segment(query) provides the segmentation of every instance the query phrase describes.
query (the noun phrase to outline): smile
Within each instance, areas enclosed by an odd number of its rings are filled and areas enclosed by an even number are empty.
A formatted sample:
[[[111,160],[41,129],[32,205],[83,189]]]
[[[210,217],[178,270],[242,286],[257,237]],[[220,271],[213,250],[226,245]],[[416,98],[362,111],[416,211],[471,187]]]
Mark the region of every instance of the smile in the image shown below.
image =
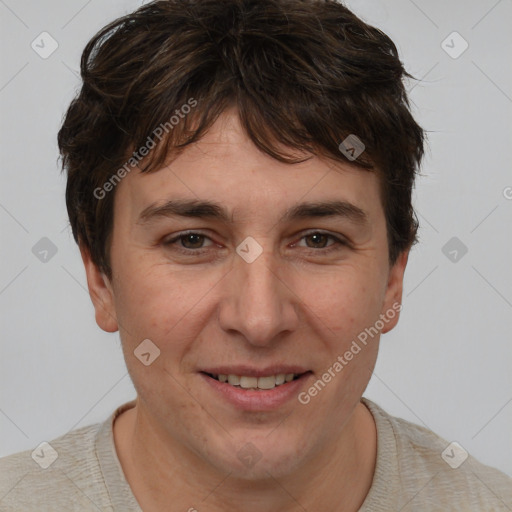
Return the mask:
[[[288,368],[278,367],[273,369],[257,370],[247,367],[221,368],[198,372],[213,393],[213,396],[239,410],[248,411],[279,411],[286,403],[295,404],[298,395],[307,384],[309,380],[314,378],[313,372],[297,368]]]
[[[288,374],[281,373],[279,374],[259,377],[230,374],[229,375],[223,374],[207,374],[212,378],[222,383],[226,383],[233,386],[249,390],[269,390],[299,378],[301,374],[287,373]]]

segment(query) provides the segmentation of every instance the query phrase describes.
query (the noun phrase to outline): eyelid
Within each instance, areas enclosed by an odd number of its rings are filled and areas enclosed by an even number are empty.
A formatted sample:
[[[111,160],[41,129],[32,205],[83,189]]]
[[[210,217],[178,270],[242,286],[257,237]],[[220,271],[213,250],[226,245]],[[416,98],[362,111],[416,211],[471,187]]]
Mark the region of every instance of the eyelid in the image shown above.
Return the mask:
[[[310,229],[300,235],[300,239],[309,236],[316,234],[319,234],[327,236],[337,240],[341,242],[348,243],[348,240],[342,234],[338,233],[333,233],[333,232],[321,229]]]
[[[325,235],[335,242],[329,245],[324,248],[317,248],[319,249],[304,247],[308,249],[313,252],[323,253],[327,253],[331,249],[336,250],[336,246],[345,246],[350,247],[351,245],[349,241],[342,235],[337,233],[335,234],[331,232],[319,229],[311,229],[301,234],[299,241],[292,244],[294,246],[305,238],[314,234]]]
[[[171,245],[187,235],[198,235],[203,237],[209,240],[214,244],[214,242],[211,237],[207,234],[199,230],[195,230],[191,229],[193,230],[188,230],[174,234],[169,237],[165,237],[163,240],[163,245]],[[192,249],[188,249],[188,251],[195,251]],[[195,250],[196,253],[199,250]]]
[[[175,246],[176,250],[185,254],[192,254],[199,255],[208,251],[208,248],[216,244],[208,235],[200,230],[191,229],[172,235],[172,238],[163,238],[163,244],[167,246]],[[336,250],[344,246],[351,247],[351,243],[342,235],[337,233],[336,234],[323,230],[313,228],[302,233],[298,241],[293,243],[292,247],[296,246],[301,241],[307,237],[315,234],[324,235],[335,242],[323,248],[305,248],[312,252],[325,254],[332,250]],[[211,244],[205,248],[201,247],[196,249],[189,249],[178,245],[179,240],[188,235],[198,235],[204,237],[205,240],[209,240]]]

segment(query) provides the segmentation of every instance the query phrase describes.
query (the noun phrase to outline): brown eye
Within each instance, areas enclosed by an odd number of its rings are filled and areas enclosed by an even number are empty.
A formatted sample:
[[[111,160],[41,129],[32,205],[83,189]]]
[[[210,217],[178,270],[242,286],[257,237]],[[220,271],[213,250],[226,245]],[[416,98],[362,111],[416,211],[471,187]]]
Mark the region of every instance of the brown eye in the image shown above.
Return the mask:
[[[171,239],[164,240],[163,245],[167,248],[192,255],[196,255],[210,249],[213,244],[209,237],[199,232],[186,232],[177,235]]]
[[[312,245],[307,244],[308,247],[315,248],[323,248],[327,246],[328,239],[333,237],[329,235],[322,233],[315,233],[306,236],[304,237],[307,241],[308,239],[312,241]]]
[[[179,237],[183,247],[190,249],[196,249],[201,248],[203,244],[206,237],[204,235],[193,233],[188,233],[190,234],[183,235]]]
[[[303,235],[298,243],[294,244],[295,246],[311,250],[310,252],[320,255],[324,255],[333,251],[338,251],[351,246],[344,238],[329,233],[317,231],[313,231],[304,235]]]

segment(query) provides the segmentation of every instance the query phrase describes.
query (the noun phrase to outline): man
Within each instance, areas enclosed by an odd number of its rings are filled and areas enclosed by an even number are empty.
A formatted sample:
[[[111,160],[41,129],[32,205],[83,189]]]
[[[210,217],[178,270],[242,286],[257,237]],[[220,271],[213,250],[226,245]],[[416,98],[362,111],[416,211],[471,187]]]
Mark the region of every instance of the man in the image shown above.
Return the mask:
[[[512,479],[470,457],[463,460],[456,444],[442,457],[448,443],[430,431],[386,414],[379,406],[362,397],[375,364],[380,335],[396,326],[401,308],[403,275],[417,229],[410,194],[423,153],[423,133],[409,112],[402,79],[406,75],[392,40],[334,1],[294,0],[171,0],[151,3],[104,28],[85,48],[82,60],[83,89],[70,106],[59,134],[59,145],[68,177],[66,196],[71,225],[82,255],[98,325],[107,332],[119,331],[127,366],[138,398],[120,407],[107,422],[73,431],[40,448],[49,463],[45,469],[34,464],[29,452],[2,459],[1,510],[270,511],[511,510]]]

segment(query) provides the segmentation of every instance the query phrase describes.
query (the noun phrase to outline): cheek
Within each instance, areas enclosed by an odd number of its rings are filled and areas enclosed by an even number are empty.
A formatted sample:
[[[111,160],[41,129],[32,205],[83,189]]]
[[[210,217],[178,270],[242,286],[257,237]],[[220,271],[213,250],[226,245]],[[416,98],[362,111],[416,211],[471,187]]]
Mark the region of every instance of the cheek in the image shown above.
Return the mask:
[[[380,283],[381,278],[369,269],[360,269],[352,267],[341,269],[321,278],[307,279],[307,285],[302,288],[300,295],[308,309],[317,317],[320,324],[338,336],[337,340],[344,340],[356,335],[367,326],[373,324],[378,317],[384,300],[383,288]]]
[[[123,343],[132,349],[142,341],[147,338],[156,344],[162,352],[172,348],[173,353],[179,353],[186,348],[206,316],[204,309],[208,303],[208,294],[216,285],[212,279],[203,279],[190,272],[170,270],[163,265],[154,266],[146,272],[141,264],[134,273],[125,266],[119,276],[119,285],[116,289],[116,311]]]

